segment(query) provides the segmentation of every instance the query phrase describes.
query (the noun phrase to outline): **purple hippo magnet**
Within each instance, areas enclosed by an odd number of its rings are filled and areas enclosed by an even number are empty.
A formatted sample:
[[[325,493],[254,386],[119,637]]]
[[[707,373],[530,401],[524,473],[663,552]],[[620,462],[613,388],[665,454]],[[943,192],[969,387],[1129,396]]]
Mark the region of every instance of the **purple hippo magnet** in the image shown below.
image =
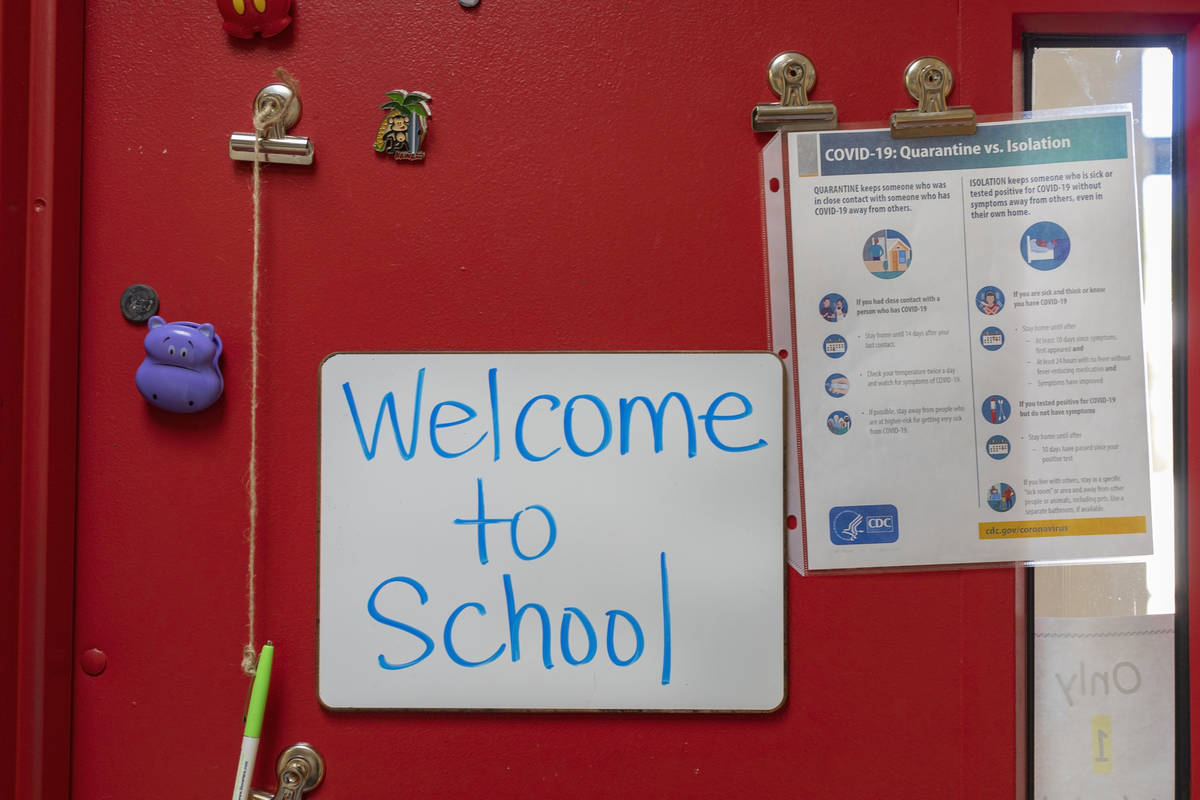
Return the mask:
[[[212,325],[187,322],[165,322],[162,317],[154,316],[148,320],[149,330],[144,341],[146,356],[136,373],[136,386],[147,401],[164,410],[180,413],[194,413],[208,408],[219,398],[223,390],[223,379],[218,363],[222,350],[222,344]]]

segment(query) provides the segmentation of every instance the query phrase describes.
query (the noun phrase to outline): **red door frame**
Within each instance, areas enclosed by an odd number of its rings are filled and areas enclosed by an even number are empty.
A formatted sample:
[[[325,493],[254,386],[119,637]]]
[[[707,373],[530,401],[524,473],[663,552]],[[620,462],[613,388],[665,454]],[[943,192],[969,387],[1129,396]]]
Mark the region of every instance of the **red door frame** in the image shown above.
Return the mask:
[[[15,487],[20,479],[20,461],[16,456],[21,427],[20,376],[23,360],[20,327],[23,316],[26,171],[24,155],[27,151],[28,113],[28,6],[19,2],[0,5],[0,137],[0,241],[5,245],[0,254],[0,321],[0,331],[7,346],[0,347],[0,487]],[[0,630],[16,631],[17,614],[19,494],[12,488],[5,489],[0,531],[10,535],[0,536]],[[0,774],[12,774],[15,763],[15,691],[0,696]],[[9,658],[0,660],[0,686],[16,686],[16,663]]]
[[[1175,509],[1187,523],[1187,538],[1177,550],[1177,558],[1186,561],[1187,588],[1186,603],[1177,602],[1176,624],[1188,627],[1183,640],[1177,631],[1177,674],[1186,669],[1186,684],[1179,698],[1180,707],[1188,708],[1190,727],[1175,747],[1190,753],[1191,772],[1200,764],[1200,738],[1196,734],[1200,711],[1200,697],[1192,688],[1200,685],[1200,661],[1190,658],[1200,644],[1200,548],[1192,544],[1200,528],[1200,503],[1191,500],[1200,496],[1200,468],[1196,462],[1200,451],[1200,429],[1188,423],[1200,407],[1200,368],[1195,357],[1188,359],[1186,346],[1182,357],[1184,382],[1174,390],[1184,394],[1182,403],[1176,405],[1186,413],[1177,414],[1175,442],[1186,442],[1186,484],[1175,488],[1186,493]],[[1185,174],[1185,197],[1193,197],[1200,184],[1200,84],[1200,15],[1192,8],[1185,14],[1163,13],[1098,15],[1085,17],[1072,13],[1013,15],[1013,51],[1020,53],[1022,33],[1049,34],[1078,33],[1101,36],[1174,35],[1185,36],[1184,89],[1184,151],[1182,168],[1193,165]],[[1188,313],[1181,327],[1177,319],[1174,330],[1186,329],[1187,346],[1200,342],[1200,314],[1196,313],[1200,283],[1190,278],[1200,260],[1200,247],[1187,247],[1188,240],[1200,240],[1189,235],[1200,230],[1200,204],[1192,202],[1187,205],[1184,249],[1186,268],[1183,280],[1174,290],[1176,297],[1186,297]],[[1192,783],[1191,776],[1176,785],[1177,796],[1186,796]]]
[[[4,596],[4,611],[15,618],[15,682],[14,720],[5,719],[14,734],[14,797],[33,798],[67,797],[69,790],[69,761],[62,758],[71,746],[71,690],[73,651],[77,364],[79,304],[80,181],[84,3],[80,0],[52,0],[28,3],[27,30],[9,26],[11,7],[22,3],[4,3],[5,102],[24,80],[10,80],[8,57],[28,53],[28,137],[5,133],[1,155],[7,171],[14,165],[26,165],[24,270],[11,250],[5,256],[5,274],[24,274],[24,302],[15,347],[5,343],[6,361],[19,352],[22,360],[6,376],[4,389],[16,388],[20,395],[20,480],[4,483],[5,508],[16,509],[16,594]],[[10,386],[14,372],[20,378],[16,387]]]
[[[0,61],[4,76],[0,132],[0,189],[4,202],[0,228],[5,244],[0,290],[6,336],[0,351],[0,429],[7,456],[0,468],[0,492],[13,535],[4,539],[0,560],[16,568],[0,593],[0,619],[14,635],[14,664],[0,666],[0,680],[14,690],[0,707],[0,768],[12,766],[14,796],[35,799],[68,796],[70,782],[71,708],[75,511],[78,368],[80,184],[84,0],[40,0],[27,4],[6,2],[0,15]],[[995,80],[1000,62],[997,45],[1019,51],[1019,34],[1028,31],[1066,33],[1186,33],[1189,42],[1186,66],[1186,158],[1200,165],[1200,22],[1194,4],[1180,0],[1148,0],[1139,5],[1164,13],[1157,15],[1136,14],[1132,4],[1116,17],[1110,4],[1096,0],[1066,0],[1058,5],[1070,14],[1017,15],[1017,2],[965,6],[960,19],[960,50],[979,56],[966,59],[958,77],[961,85]],[[1189,591],[1190,648],[1198,647],[1200,592]],[[1187,319],[1188,342],[1200,342],[1200,314]],[[1188,208],[1188,231],[1200,231],[1200,203]],[[1200,547],[1188,551],[1189,575],[1200,575]],[[1200,308],[1200,286],[1194,280],[1187,288],[1189,307]],[[1200,530],[1200,504],[1190,504],[1188,531]],[[1194,426],[1187,431],[1189,453],[1200,453],[1200,434]],[[1190,391],[1187,402],[1188,416],[1200,412],[1200,392]],[[1200,375],[1194,358],[1187,371],[1187,388],[1197,387]],[[1188,493],[1200,492],[1200,469],[1189,470]],[[1188,258],[1189,271],[1200,266],[1200,248],[1193,248]],[[1189,190],[1200,189],[1200,169],[1189,174]],[[1192,736],[1192,764],[1200,757],[1200,742]],[[1188,667],[1193,685],[1197,682],[1197,665]],[[1192,712],[1200,710],[1192,696]]]

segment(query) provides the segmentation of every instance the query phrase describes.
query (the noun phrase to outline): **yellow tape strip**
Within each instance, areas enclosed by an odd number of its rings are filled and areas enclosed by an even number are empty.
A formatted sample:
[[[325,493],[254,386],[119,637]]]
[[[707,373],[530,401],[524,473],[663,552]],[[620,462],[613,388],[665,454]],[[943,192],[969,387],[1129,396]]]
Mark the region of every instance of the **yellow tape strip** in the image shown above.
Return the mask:
[[[1092,773],[1097,774],[1112,774],[1113,770],[1112,735],[1112,724],[1111,715],[1092,715],[1092,737],[1091,741],[1092,757]]]

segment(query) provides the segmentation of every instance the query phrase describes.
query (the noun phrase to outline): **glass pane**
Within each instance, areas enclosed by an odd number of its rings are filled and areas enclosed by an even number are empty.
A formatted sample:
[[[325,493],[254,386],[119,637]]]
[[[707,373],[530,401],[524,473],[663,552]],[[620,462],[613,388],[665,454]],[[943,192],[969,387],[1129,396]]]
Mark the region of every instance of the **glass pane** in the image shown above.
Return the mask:
[[[1175,554],[1172,352],[1172,206],[1173,54],[1168,47],[1047,47],[1035,49],[1032,59],[1032,108],[1036,109],[1121,103],[1132,103],[1138,201],[1142,238],[1143,326],[1147,369],[1154,555],[1118,563],[1044,566],[1034,568],[1034,734],[1035,796],[1057,795],[1060,786],[1087,793],[1105,785],[1118,798],[1132,785],[1146,796],[1170,796],[1174,790],[1174,656]]]
[[[1172,52],[1165,47],[1145,48],[1072,47],[1036,49],[1033,58],[1032,105],[1034,109],[1129,102],[1133,105],[1136,167],[1139,181],[1138,200],[1142,226],[1143,322],[1149,391],[1154,555],[1128,564],[1042,567],[1035,570],[1035,616],[1097,616],[1174,613],[1174,519],[1172,429],[1172,351],[1171,206]]]

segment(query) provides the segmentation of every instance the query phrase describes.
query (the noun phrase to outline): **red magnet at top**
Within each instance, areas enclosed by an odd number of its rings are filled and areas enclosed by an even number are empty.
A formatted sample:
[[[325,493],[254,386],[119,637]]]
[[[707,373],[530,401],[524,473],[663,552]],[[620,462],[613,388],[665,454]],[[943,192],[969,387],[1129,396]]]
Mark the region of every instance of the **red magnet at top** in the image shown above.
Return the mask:
[[[224,20],[223,27],[226,32],[233,36],[246,39],[253,38],[255,33],[261,33],[263,37],[271,37],[283,31],[293,21],[290,13],[293,0],[217,0],[217,6]]]

